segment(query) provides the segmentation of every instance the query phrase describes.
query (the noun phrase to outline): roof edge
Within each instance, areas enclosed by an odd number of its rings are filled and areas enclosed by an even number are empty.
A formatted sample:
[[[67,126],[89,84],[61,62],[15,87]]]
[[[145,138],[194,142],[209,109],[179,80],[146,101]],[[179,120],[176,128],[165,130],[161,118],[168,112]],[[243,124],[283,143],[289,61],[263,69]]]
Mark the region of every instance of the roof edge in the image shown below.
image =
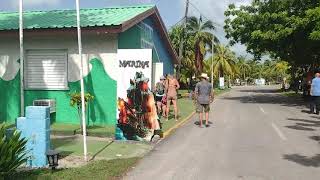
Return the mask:
[[[152,8],[156,6],[153,4],[146,4],[144,5],[139,5],[123,6],[114,6],[98,8],[82,8],[79,10],[91,10],[108,9],[112,9],[129,8],[141,8],[148,7]],[[76,11],[76,9],[54,9],[50,10],[36,10],[22,11],[25,13],[31,13],[42,12],[46,12],[63,11]],[[0,11],[0,14],[13,14],[20,13],[17,11],[11,11],[13,12],[7,11]]]
[[[153,7],[153,8],[142,13],[138,15],[130,20],[123,23],[122,26],[121,32],[123,32],[138,24],[140,22],[144,20],[149,17],[152,17],[158,27],[159,31],[163,38],[169,50],[169,52],[173,58],[174,60],[174,64],[180,64],[180,61],[177,54],[175,50],[174,50],[165,26],[163,21],[158,10],[156,6]]]

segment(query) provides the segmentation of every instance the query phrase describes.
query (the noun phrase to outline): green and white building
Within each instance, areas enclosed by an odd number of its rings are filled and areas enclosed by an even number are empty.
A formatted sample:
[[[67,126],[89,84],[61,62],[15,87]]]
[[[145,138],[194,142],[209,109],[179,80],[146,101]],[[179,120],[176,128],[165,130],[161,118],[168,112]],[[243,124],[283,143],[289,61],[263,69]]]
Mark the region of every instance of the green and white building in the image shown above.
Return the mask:
[[[162,66],[160,74],[174,74],[174,64],[178,64],[178,58],[170,43],[166,29],[157,9],[155,6],[131,6],[129,7],[121,7],[94,9],[81,9],[81,16],[82,37],[84,65],[85,89],[92,94],[95,98],[88,108],[88,123],[96,125],[111,125],[116,124],[117,110],[117,87],[122,85],[116,81],[120,72],[117,55],[119,49],[152,49],[153,75],[158,63]],[[80,59],[78,55],[76,20],[76,10],[56,10],[54,11],[36,11],[24,12],[24,100],[25,106],[33,105],[34,100],[45,99],[54,99],[56,104],[56,110],[52,118],[57,123],[78,124],[78,117],[76,109],[70,106],[70,92],[80,91]],[[19,31],[19,13],[0,12],[0,122],[14,123],[16,118],[20,116],[20,90]],[[153,84],[156,79],[152,78]]]

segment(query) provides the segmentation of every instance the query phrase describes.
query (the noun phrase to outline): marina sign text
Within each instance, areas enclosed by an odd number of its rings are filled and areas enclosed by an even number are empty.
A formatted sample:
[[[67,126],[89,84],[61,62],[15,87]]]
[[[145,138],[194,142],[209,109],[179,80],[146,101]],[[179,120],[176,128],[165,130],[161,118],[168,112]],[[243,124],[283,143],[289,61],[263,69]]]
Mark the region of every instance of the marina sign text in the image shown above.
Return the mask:
[[[119,63],[119,67],[122,68],[120,67],[124,68],[128,67],[133,68],[143,68],[141,69],[149,68],[149,62],[151,61],[146,61],[136,60],[138,61],[132,60],[120,60]]]

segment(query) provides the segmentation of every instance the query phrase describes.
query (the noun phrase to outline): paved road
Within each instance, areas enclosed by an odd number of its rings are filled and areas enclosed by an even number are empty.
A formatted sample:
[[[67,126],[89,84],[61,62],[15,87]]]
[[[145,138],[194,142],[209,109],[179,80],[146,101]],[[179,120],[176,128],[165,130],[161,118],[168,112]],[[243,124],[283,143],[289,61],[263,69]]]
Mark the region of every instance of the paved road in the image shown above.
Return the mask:
[[[154,150],[131,171],[125,179],[144,180],[246,180],[320,180],[320,116],[306,114],[307,108],[300,99],[284,97],[276,93],[275,88],[267,87],[237,87],[227,94],[218,98],[212,106],[211,121],[212,127],[200,129],[194,124],[196,117],[178,130],[171,136],[157,145]]]

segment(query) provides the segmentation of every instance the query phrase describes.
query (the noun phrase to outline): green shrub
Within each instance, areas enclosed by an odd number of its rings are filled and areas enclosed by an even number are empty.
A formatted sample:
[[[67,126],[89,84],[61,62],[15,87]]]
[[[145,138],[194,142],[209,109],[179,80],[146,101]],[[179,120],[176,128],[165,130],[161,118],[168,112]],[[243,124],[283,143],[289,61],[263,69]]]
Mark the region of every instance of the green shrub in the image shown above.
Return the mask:
[[[9,137],[7,137],[7,133],[6,133],[8,128],[6,125],[2,125],[0,129],[0,176],[5,176],[13,172],[17,168],[21,165],[27,161],[26,150],[26,145],[27,141],[25,138],[21,138],[21,133],[15,130],[14,130],[13,134]]]

